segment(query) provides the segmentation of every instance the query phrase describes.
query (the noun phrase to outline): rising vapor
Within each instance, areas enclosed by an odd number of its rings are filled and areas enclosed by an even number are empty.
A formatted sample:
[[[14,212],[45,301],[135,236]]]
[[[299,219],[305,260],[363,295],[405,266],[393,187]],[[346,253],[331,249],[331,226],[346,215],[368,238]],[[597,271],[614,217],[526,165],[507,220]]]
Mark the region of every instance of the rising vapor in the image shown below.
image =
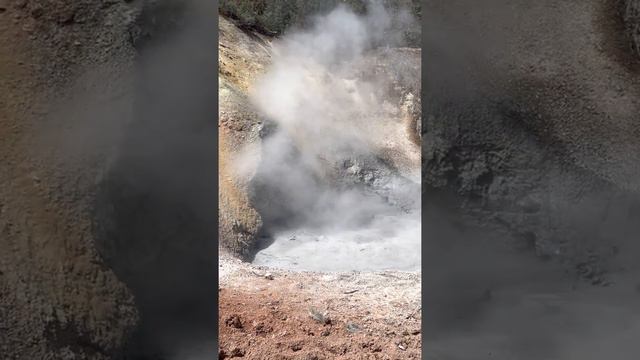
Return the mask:
[[[345,6],[339,6],[329,13],[315,18],[311,27],[291,31],[273,45],[273,63],[266,73],[256,84],[252,93],[252,102],[265,121],[260,165],[253,182],[254,195],[267,230],[274,243],[256,256],[255,263],[314,270],[339,270],[397,268],[417,270],[420,265],[420,202],[419,147],[410,141],[411,137],[403,123],[402,96],[384,71],[378,71],[369,64],[386,48],[402,45],[402,32],[398,30],[400,24],[406,27],[412,20],[405,10],[391,15],[379,2],[370,4],[366,15],[357,15]],[[402,166],[390,166],[382,154],[392,148],[399,154],[391,157],[409,159]],[[238,168],[244,167],[239,160]]]

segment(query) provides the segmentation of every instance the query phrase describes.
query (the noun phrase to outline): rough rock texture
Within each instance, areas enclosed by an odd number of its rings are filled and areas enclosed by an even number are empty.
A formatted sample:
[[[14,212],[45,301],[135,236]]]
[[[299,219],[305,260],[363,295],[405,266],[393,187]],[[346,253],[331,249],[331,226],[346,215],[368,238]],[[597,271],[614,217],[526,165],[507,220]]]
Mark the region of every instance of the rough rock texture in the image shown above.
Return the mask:
[[[270,44],[267,38],[251,33],[245,33],[224,17],[219,17],[219,123],[218,127],[219,149],[218,153],[219,165],[219,232],[220,246],[243,258],[247,258],[254,249],[255,242],[263,222],[249,199],[249,184],[259,161],[261,140],[260,134],[263,124],[251,106],[248,98],[251,85],[254,79],[262,73],[269,62],[270,56],[269,52]],[[242,161],[244,170],[241,175],[237,170],[239,160]]]
[[[640,56],[640,1],[634,0],[626,0],[623,2],[625,6],[624,13],[624,18],[634,49],[638,56]]]
[[[280,35],[292,27],[308,24],[314,15],[328,12],[340,4],[348,6],[359,14],[366,10],[366,1],[360,0],[332,0],[328,1],[308,0],[278,0],[264,1],[242,0],[222,0],[219,5],[220,13],[230,18],[237,20],[241,26],[267,35]],[[411,46],[419,47],[421,29],[419,22],[421,14],[421,2],[416,0],[384,0],[382,3],[389,8],[395,9],[402,8],[410,12],[416,19],[415,26],[407,27],[405,23],[396,25],[403,30],[405,38]]]
[[[625,234],[636,228],[640,169],[637,160],[640,146],[637,116],[640,109],[640,78],[630,70],[629,57],[615,56],[622,33],[616,22],[618,14],[609,7],[594,1],[542,1],[498,0],[491,2],[495,12],[482,11],[472,0],[451,2],[433,1],[422,11],[430,16],[425,34],[427,38],[425,78],[425,117],[423,144],[425,166],[423,172],[427,198],[443,191],[461,194],[459,205],[470,219],[509,234],[515,247],[535,248],[539,255],[556,256],[577,266],[585,262],[599,262],[598,258],[610,258],[619,247],[628,249],[633,246]],[[446,41],[437,34],[447,34]]]
[[[138,319],[130,291],[100,259],[93,244],[90,209],[95,180],[117,124],[104,123],[97,110],[106,99],[117,98],[127,86],[126,71],[133,55],[127,34],[130,24],[139,10],[137,5],[120,2],[88,1],[4,1],[0,2],[0,135],[0,301],[0,357],[8,359],[106,359],[117,353]],[[84,99],[85,107],[70,103],[70,99]],[[97,116],[86,116],[93,110]]]
[[[371,136],[371,143],[378,157],[389,164],[403,175],[410,178],[420,178],[418,172],[420,168],[419,160],[420,154],[412,154],[414,151],[421,152],[421,119],[422,109],[421,100],[422,82],[420,77],[422,61],[421,50],[417,48],[404,48],[381,49],[365,56],[360,63],[354,66],[361,69],[361,76],[365,81],[370,77],[375,77],[379,83],[383,98],[391,104],[393,111],[386,116],[398,117],[404,125],[402,129],[397,129],[395,121],[391,118],[382,122],[388,125],[388,129],[379,133],[387,134],[386,139],[382,139]],[[385,141],[391,138],[405,138],[393,145]],[[398,136],[391,136],[395,131],[399,131]]]

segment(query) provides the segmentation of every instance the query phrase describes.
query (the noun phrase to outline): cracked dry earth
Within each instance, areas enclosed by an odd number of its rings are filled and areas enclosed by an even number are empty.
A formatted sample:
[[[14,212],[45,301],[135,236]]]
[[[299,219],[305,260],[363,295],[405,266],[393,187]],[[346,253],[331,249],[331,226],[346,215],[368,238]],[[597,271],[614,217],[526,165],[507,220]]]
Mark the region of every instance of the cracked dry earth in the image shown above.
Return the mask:
[[[219,265],[219,359],[240,357],[246,359],[280,360],[315,359],[421,359],[421,277],[419,273],[387,271],[362,273],[358,272],[336,273],[295,272],[256,266],[238,260],[228,255],[221,255]]]

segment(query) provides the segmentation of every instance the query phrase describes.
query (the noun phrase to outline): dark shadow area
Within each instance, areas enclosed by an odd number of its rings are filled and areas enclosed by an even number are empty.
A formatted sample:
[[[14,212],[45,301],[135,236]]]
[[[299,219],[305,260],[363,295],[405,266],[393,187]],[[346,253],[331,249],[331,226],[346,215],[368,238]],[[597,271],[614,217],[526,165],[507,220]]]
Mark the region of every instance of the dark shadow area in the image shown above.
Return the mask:
[[[139,55],[136,73],[135,118],[131,120],[113,161],[99,186],[95,207],[95,236],[101,255],[116,274],[132,290],[141,318],[139,326],[124,349],[124,359],[179,359],[190,357],[214,358],[216,352],[217,250],[217,107],[216,10],[213,1],[165,1],[149,3],[140,19],[138,28],[133,30]]]

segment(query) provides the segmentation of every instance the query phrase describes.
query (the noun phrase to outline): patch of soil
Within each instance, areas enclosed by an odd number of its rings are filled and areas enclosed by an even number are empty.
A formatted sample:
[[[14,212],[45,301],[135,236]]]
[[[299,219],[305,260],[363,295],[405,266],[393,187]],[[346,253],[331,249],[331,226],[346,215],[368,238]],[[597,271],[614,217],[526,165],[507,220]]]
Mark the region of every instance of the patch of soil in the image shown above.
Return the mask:
[[[420,359],[421,339],[419,329],[404,333],[393,327],[379,323],[373,323],[364,331],[356,324],[362,320],[362,316],[347,309],[336,309],[335,319],[328,324],[315,319],[308,313],[305,301],[294,294],[277,292],[277,289],[254,294],[233,290],[221,289],[220,294],[220,304],[219,330],[220,338],[220,358],[242,357],[267,360],[275,359]]]
[[[293,272],[254,266],[222,255],[220,259],[219,316],[219,359],[241,358],[269,360],[302,359],[421,359],[421,341],[420,275],[415,273],[386,272],[368,273],[331,273]],[[389,278],[396,278],[391,286]]]

